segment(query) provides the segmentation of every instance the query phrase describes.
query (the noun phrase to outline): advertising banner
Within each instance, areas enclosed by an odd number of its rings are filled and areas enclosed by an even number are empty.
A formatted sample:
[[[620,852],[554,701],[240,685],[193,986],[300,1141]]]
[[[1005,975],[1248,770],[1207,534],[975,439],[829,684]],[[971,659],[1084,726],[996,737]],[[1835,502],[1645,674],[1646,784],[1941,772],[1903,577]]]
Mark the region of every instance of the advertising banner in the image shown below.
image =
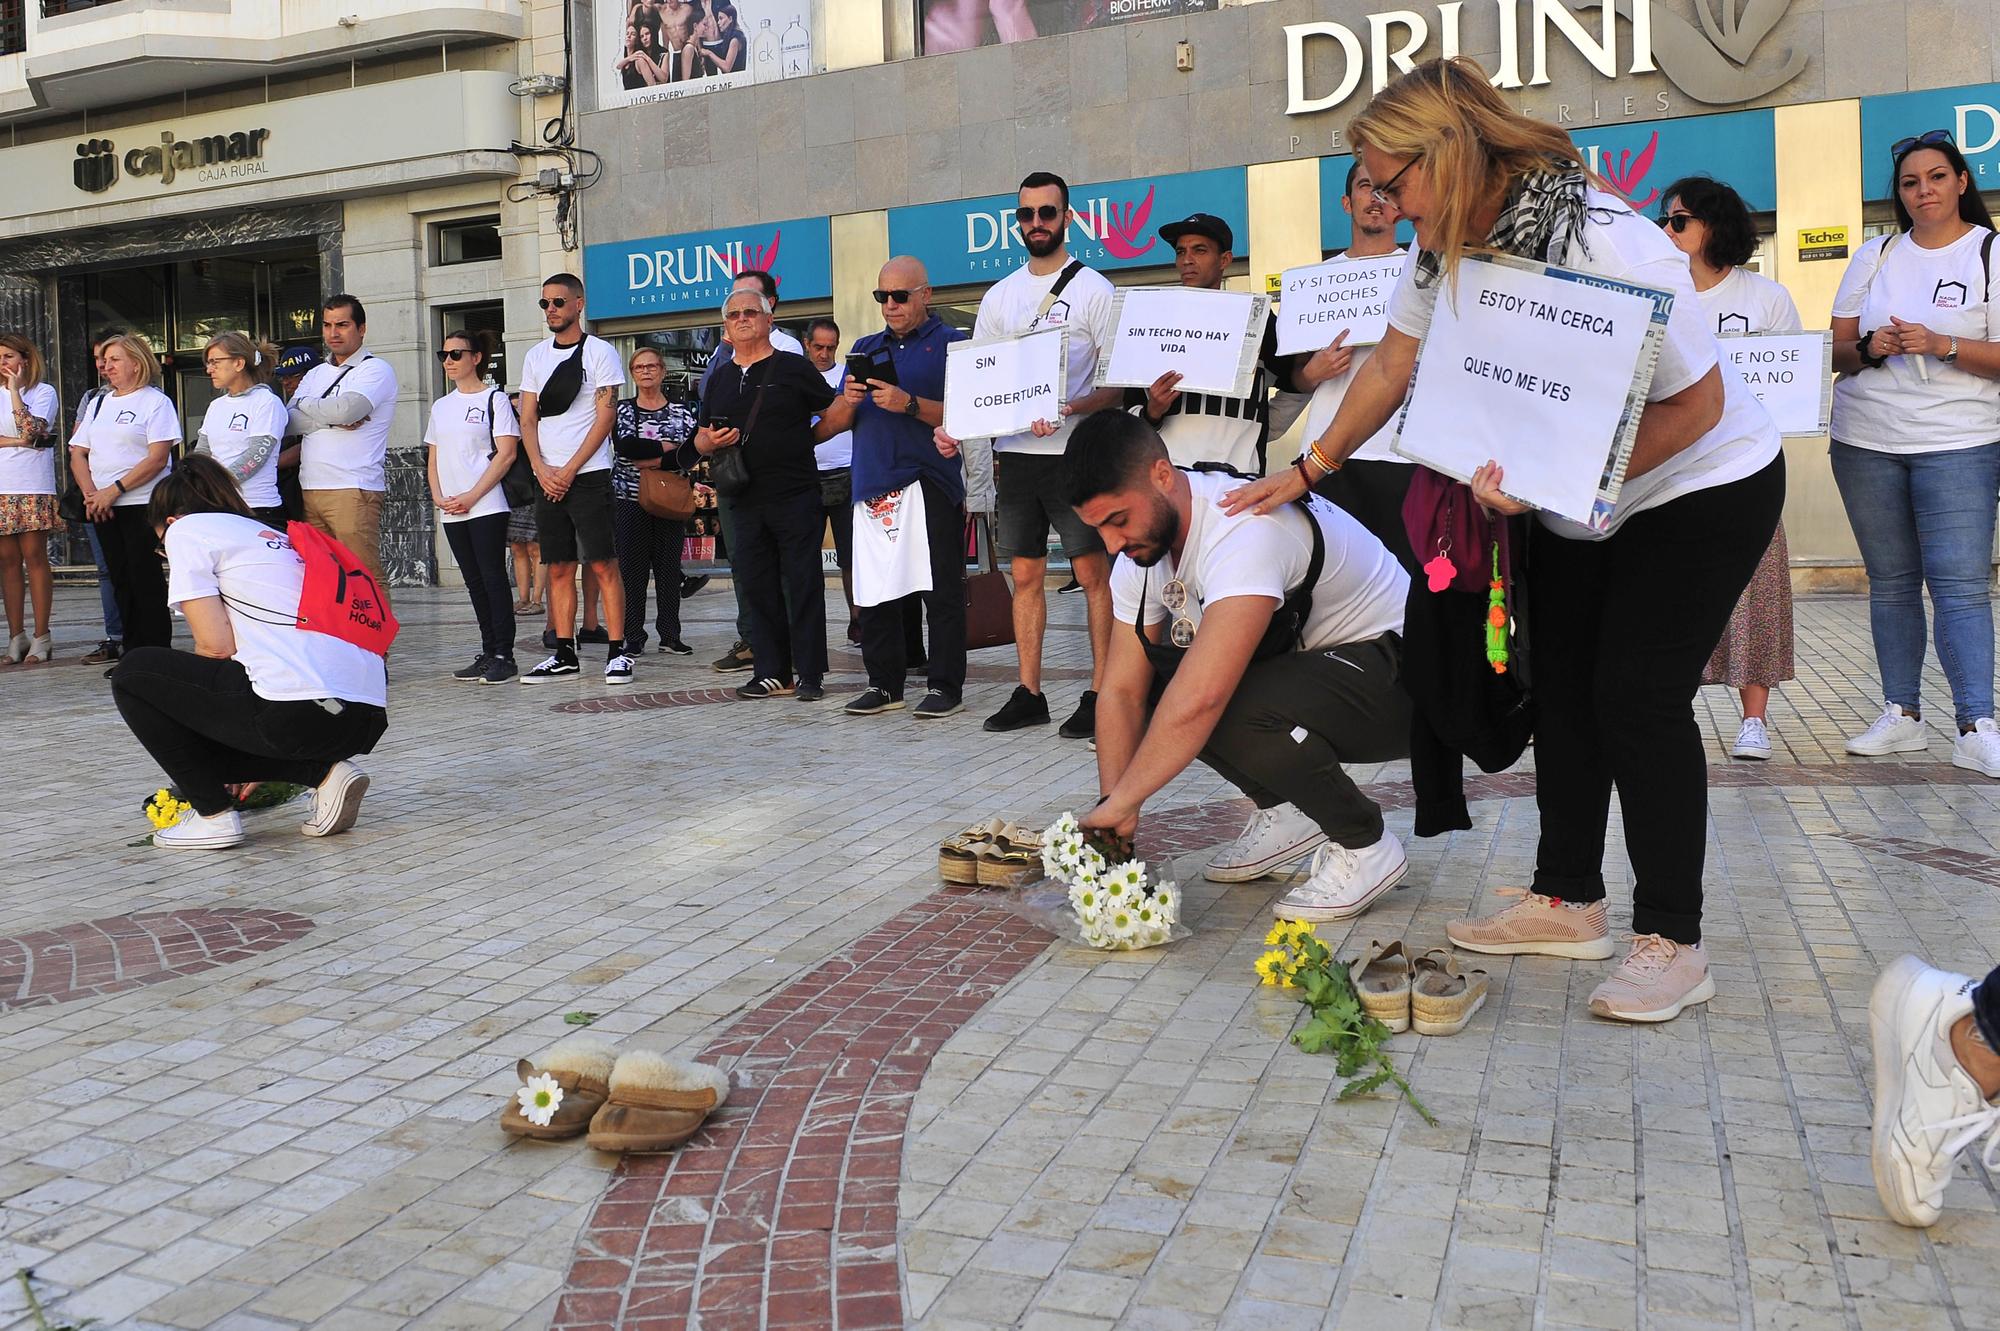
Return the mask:
[[[1941,128],[1949,130],[1971,169],[1973,187],[1982,191],[2000,190],[2000,83],[1861,98],[1862,163],[1864,200],[1873,201],[1893,198],[1891,147],[1899,140]]]
[[[1114,26],[1133,21],[1202,12],[1217,8],[1221,0],[920,0],[923,30],[920,54],[929,55],[1029,40],[1059,33]]]
[[[832,293],[829,220],[821,217],[585,246],[584,265],[588,313],[595,320],[692,309],[719,310],[737,273],[746,269],[770,271],[778,282],[779,300],[819,299]]]
[[[594,25],[599,111],[816,73],[809,0],[598,0]]]

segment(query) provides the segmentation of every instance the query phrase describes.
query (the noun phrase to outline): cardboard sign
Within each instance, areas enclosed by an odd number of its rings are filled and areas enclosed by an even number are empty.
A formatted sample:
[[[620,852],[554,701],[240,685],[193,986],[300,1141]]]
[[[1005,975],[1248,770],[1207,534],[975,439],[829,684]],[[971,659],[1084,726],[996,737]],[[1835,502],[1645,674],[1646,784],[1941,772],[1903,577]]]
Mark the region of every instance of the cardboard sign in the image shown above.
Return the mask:
[[[1284,271],[1278,318],[1278,353],[1314,352],[1326,347],[1343,328],[1349,333],[1345,346],[1364,346],[1379,343],[1387,330],[1389,296],[1409,259],[1407,253],[1354,259],[1343,257]]]
[[[1503,466],[1507,494],[1562,518],[1602,532],[1610,526],[1665,331],[1672,293],[1511,257],[1470,254],[1460,268],[1454,298],[1443,283],[1393,443],[1396,452],[1463,481],[1490,458]]]
[[[1095,386],[1148,387],[1168,371],[1182,374],[1179,390],[1242,398],[1250,393],[1271,301],[1266,295],[1175,286],[1121,288],[1114,295],[1112,341],[1099,360]]]
[[[1725,337],[1718,339],[1724,358],[1734,366],[1746,384],[1764,404],[1784,436],[1816,436],[1828,433],[1832,395],[1831,332],[1813,332]]]
[[[954,342],[948,347],[944,404],[944,429],[957,439],[993,438],[1025,432],[1038,420],[1060,421],[1067,385],[1067,331],[1058,327],[1012,338]]]

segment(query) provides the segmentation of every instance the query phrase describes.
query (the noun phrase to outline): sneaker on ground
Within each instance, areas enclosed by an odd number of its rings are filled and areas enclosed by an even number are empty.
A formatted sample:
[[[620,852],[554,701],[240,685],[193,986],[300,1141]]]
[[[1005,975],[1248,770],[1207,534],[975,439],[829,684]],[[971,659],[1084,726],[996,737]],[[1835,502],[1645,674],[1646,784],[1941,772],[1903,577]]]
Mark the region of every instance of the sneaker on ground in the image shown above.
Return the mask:
[[[1214,883],[1248,883],[1292,864],[1327,841],[1325,833],[1297,807],[1288,803],[1255,812],[1243,832],[1233,841],[1220,849],[1209,861],[1204,875]]]
[[[1674,1019],[1688,1006],[1710,1000],[1716,994],[1703,946],[1682,944],[1655,934],[1632,935],[1629,954],[1591,994],[1588,1007],[1595,1016],[1636,1023],[1658,1023]]]
[[[736,689],[736,697],[741,700],[752,701],[791,695],[794,691],[793,686],[785,681],[771,678],[757,678]]]
[[[467,682],[483,681],[492,658],[482,653],[475,658],[471,664],[453,672],[451,677],[455,680]]]
[[[1974,729],[1958,736],[1953,745],[1952,762],[1954,766],[1976,771],[1988,777],[2000,777],[2000,726],[1991,718],[1981,718],[1975,722]]]
[[[701,575],[683,576],[680,593],[682,600],[690,597],[706,587],[710,581],[710,575]]]
[[[657,649],[660,654],[668,654],[682,656],[692,655],[693,649],[683,641],[677,638],[662,640]]]
[[[1744,717],[1739,730],[1739,734],[1731,751],[1731,756],[1736,759],[1761,761],[1769,759],[1771,752],[1770,740],[1764,719],[1755,717]]]
[[[580,664],[574,656],[553,655],[526,673],[519,676],[519,682],[523,685],[537,685],[564,678],[580,676]]]
[[[748,672],[754,668],[754,655],[751,648],[746,642],[738,640],[725,655],[715,661],[712,666],[713,670],[718,673]]]
[[[1330,922],[1348,919],[1363,913],[1374,901],[1398,884],[1407,873],[1408,863],[1404,849],[1394,834],[1386,831],[1375,844],[1354,850],[1331,842],[1315,851],[1310,878],[1271,907],[1276,918],[1299,922]]]
[[[361,814],[361,796],[368,794],[368,774],[343,758],[327,771],[326,777],[313,792],[313,813],[298,830],[309,836],[331,836],[336,832],[345,832]]]
[[[224,849],[240,845],[244,839],[240,815],[232,808],[214,816],[204,816],[190,809],[172,826],[154,832],[152,840],[156,847],[179,849]]]
[[[1483,919],[1463,919],[1449,922],[1445,928],[1450,942],[1461,949],[1493,955],[1531,954],[1590,960],[1608,959],[1613,952],[1604,902],[1568,903],[1526,889],[1501,888],[1498,894],[1523,898],[1517,903]]]
[[[100,641],[94,650],[80,658],[82,663],[90,665],[108,664],[116,662],[122,654],[122,643],[116,640],[107,639]]]
[[[1047,724],[1051,720],[1045,696],[1017,685],[1003,707],[984,722],[983,728],[990,732],[1007,732],[1033,725]]]
[[[497,685],[518,677],[518,671],[515,661],[510,657],[496,657],[489,660],[486,671],[481,680],[482,685]]]
[[[912,715],[919,719],[936,719],[950,716],[962,710],[964,705],[960,697],[934,689],[927,692],[925,696],[912,710]]]
[[[633,682],[634,662],[631,656],[621,653],[609,658],[605,668],[604,677],[606,685],[623,685]]]
[[[577,642],[581,645],[605,645],[610,641],[608,631],[601,626],[587,626],[581,629],[577,636]]]
[[[1082,694],[1075,712],[1059,727],[1059,737],[1069,739],[1088,739],[1094,737],[1095,706],[1097,698],[1096,692],[1088,690]]]
[[[1072,576],[1068,582],[1057,590],[1058,594],[1074,594],[1082,591],[1081,584]]]
[[[1880,976],[1870,996],[1869,1019],[1875,1071],[1875,1101],[1871,1139],[1871,1164],[1881,1202],[1892,1219],[1908,1227],[1929,1227],[1938,1221],[1957,1156],[1981,1134],[1990,1132],[1983,1155],[1989,1171],[2000,1169],[2000,1104],[1989,1103],[1951,1050],[1950,1029],[1972,1011],[1973,979],[1934,968],[1913,956],[1903,956]]]
[[[901,697],[893,697],[881,689],[869,687],[844,707],[844,713],[851,715],[874,715],[889,711],[901,709],[906,705]]]
[[[821,700],[825,697],[823,683],[818,681],[800,681],[793,693],[796,700],[804,702],[816,702]]]
[[[1910,716],[1897,705],[1890,703],[1866,731],[1847,740],[1844,748],[1847,753],[1860,756],[1881,756],[1895,753],[1924,751],[1928,746],[1928,734],[1921,720]]]

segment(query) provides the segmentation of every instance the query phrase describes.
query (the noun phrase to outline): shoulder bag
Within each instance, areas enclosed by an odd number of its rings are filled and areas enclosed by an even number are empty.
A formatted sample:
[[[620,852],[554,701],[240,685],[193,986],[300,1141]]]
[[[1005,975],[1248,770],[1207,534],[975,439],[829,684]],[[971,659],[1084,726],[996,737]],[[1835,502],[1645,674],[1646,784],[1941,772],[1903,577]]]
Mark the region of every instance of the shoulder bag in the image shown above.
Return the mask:
[[[515,454],[500,483],[503,497],[510,510],[533,502],[540,494],[540,487],[528,458],[525,445],[518,443]],[[489,432],[489,462],[497,455],[497,440],[495,426],[494,399],[505,391],[496,387],[489,391],[485,416]]]
[[[1012,617],[1012,589],[1006,575],[997,568],[987,514],[974,514],[970,520],[977,544],[977,553],[980,571],[966,577],[964,586],[967,650],[1012,644],[1016,641]]]
[[[732,498],[747,492],[753,481],[744,450],[753,432],[761,407],[765,383],[760,381],[756,387],[750,412],[742,429],[739,443],[718,450],[709,456],[709,480],[718,493]]]

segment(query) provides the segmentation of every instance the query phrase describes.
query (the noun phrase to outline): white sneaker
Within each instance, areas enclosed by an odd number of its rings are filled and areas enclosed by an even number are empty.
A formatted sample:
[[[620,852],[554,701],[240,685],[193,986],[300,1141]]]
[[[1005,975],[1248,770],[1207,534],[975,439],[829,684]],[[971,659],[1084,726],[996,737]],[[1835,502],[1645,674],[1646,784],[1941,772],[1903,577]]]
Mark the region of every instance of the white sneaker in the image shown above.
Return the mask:
[[[1862,756],[1881,756],[1895,753],[1924,751],[1928,746],[1928,733],[1920,719],[1909,716],[1897,704],[1886,704],[1884,711],[1866,731],[1847,740],[1845,747],[1846,753]]]
[[[1769,759],[1771,752],[1770,743],[1765,723],[1762,718],[1744,717],[1731,756],[1736,759],[1761,761]]]
[[[1331,842],[1323,846],[1313,856],[1311,878],[1273,905],[1273,913],[1278,919],[1314,923],[1344,920],[1358,915],[1403,879],[1409,866],[1400,840],[1386,830],[1378,842],[1363,849],[1350,849]]]
[[[1326,842],[1326,834],[1296,806],[1288,803],[1255,812],[1242,834],[1211,857],[1204,874],[1211,882],[1236,883],[1256,880],[1292,863]]]
[[[314,792],[313,812],[300,829],[305,836],[322,837],[345,831],[352,827],[358,816],[358,810],[370,783],[367,774],[346,759],[334,763],[328,774]]]
[[[1972,1010],[1973,979],[1933,968],[1911,955],[1891,964],[1878,980],[1871,994],[1869,1014],[1875,1071],[1875,1102],[1871,1140],[1872,1170],[1883,1207],[1898,1224],[1925,1228],[1938,1221],[1957,1155],[1983,1132],[1990,1132],[1983,1155],[1989,1171],[2000,1167],[2000,1106],[1989,1105],[1950,1049],[1950,1029]]]
[[[604,674],[606,685],[621,685],[631,683],[633,678],[634,662],[632,657],[623,653],[608,659]]]
[[[190,809],[176,823],[153,834],[153,844],[158,847],[180,849],[224,849],[240,845],[244,839],[240,815],[234,808],[214,816],[204,816]]]
[[[1958,736],[1953,745],[1952,762],[1954,766],[1977,771],[1989,777],[2000,778],[2000,726],[1991,718],[1981,718],[1976,722],[1973,730]]]

